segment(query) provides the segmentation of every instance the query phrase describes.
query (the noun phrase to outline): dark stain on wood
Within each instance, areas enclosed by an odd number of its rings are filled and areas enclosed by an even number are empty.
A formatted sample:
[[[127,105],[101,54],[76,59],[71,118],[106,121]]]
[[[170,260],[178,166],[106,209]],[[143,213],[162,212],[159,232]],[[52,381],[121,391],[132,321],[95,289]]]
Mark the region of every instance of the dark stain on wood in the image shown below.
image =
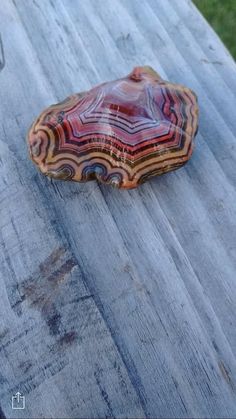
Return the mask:
[[[74,343],[77,339],[78,338],[78,334],[74,331],[72,331],[74,330],[70,331],[61,336],[58,342],[61,345],[70,345]]]
[[[220,370],[223,377],[228,384],[229,384],[233,391],[234,389],[235,391],[235,385],[232,381],[229,370],[226,367],[223,362],[224,361],[219,361],[218,364]]]
[[[65,248],[60,247],[53,250],[51,254],[40,264],[38,269],[28,278],[20,284],[18,284],[18,288],[21,298],[21,302],[26,301],[29,303],[30,307],[40,311],[49,329],[49,334],[52,336],[60,335],[61,319],[60,309],[57,309],[57,304],[60,299],[61,285],[63,285],[67,277],[69,277],[73,269],[77,265],[76,261]]]
[[[51,335],[57,335],[60,333],[61,317],[60,313],[59,312],[55,310],[52,314],[47,317],[46,315],[46,322],[49,328],[49,331]]]
[[[53,251],[49,257],[47,257],[45,261],[39,265],[39,269],[34,272],[31,276],[22,283],[17,286],[20,290],[22,302],[26,299],[30,301],[30,305],[35,308],[42,309],[44,305],[50,302],[54,298],[55,291],[58,286],[72,270],[76,265],[76,260],[72,257],[68,257],[66,249],[58,248]]]
[[[19,365],[19,367],[22,371],[23,374],[26,374],[33,366],[32,362],[28,360],[28,361],[21,362]]]
[[[79,344],[83,341],[82,340],[81,338],[75,330],[71,330],[69,331],[63,332],[59,338],[50,346],[50,354],[53,356],[60,356],[64,357],[65,353],[65,350],[76,343]]]
[[[77,265],[77,263],[74,258],[71,258],[65,262],[59,269],[53,272],[52,273],[47,279],[49,280],[47,281],[56,281],[57,283],[63,280],[64,280],[65,276],[66,275],[72,271],[73,267]]]
[[[62,247],[61,247],[54,249],[50,255],[46,258],[44,262],[42,262],[39,266],[40,272],[45,275],[49,274],[48,273],[51,269],[51,265],[54,265],[61,257],[66,251],[67,250]]]

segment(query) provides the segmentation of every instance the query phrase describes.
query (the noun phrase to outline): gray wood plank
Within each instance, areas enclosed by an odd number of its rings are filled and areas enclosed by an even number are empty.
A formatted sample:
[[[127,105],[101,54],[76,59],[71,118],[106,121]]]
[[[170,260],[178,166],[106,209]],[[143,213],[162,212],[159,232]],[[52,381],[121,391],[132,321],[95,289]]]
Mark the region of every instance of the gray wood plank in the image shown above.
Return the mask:
[[[143,417],[143,411],[131,383],[125,367],[114,343],[111,335],[90,293],[85,286],[78,262],[68,248],[67,242],[55,228],[55,216],[48,209],[40,196],[40,192],[30,176],[30,170],[25,171],[22,163],[18,162],[7,146],[1,140],[0,145],[1,157],[0,172],[1,216],[0,256],[1,276],[1,312],[0,317],[1,387],[0,391],[2,407],[7,417],[98,417],[109,416],[126,417],[127,413],[131,416]],[[20,412],[11,408],[11,397],[20,390],[26,398],[26,409]],[[14,132],[13,122],[11,126]]]
[[[236,368],[235,301],[235,233],[235,120],[224,111],[232,106],[234,92],[229,94],[229,102],[220,102],[220,92],[213,92],[210,77],[228,92],[229,86],[220,72],[208,70],[200,79],[192,65],[203,51],[200,46],[192,55],[184,42],[190,31],[184,28],[179,36],[174,26],[178,18],[170,2],[154,2],[120,1],[35,1],[30,4],[26,0],[9,2],[5,0],[2,18],[6,66],[0,75],[1,150],[4,149],[4,164],[1,179],[3,186],[2,262],[4,285],[0,288],[7,306],[2,316],[4,326],[9,313],[12,324],[8,337],[3,328],[3,359],[0,363],[3,385],[3,410],[9,415],[8,392],[23,387],[29,401],[28,414],[55,417],[60,413],[64,416],[187,417],[235,417],[236,407],[235,388]],[[84,90],[95,83],[120,76],[140,64],[151,64],[166,78],[189,85],[198,93],[202,112],[200,132],[196,152],[189,165],[178,172],[154,180],[134,191],[116,191],[93,183],[81,185],[49,181],[38,174],[28,160],[24,138],[28,126],[43,107],[75,91]],[[42,274],[39,266],[48,266],[48,256],[53,248],[65,249],[48,272]],[[230,60],[228,71],[233,79],[235,67]],[[50,276],[56,281],[58,291],[48,284]],[[25,375],[22,381],[18,363],[24,365]],[[25,197],[22,208],[18,208],[19,196]],[[197,46],[196,38],[191,34],[191,43]],[[213,138],[216,134],[220,137],[217,146]],[[57,315],[61,320],[57,335]],[[76,361],[80,368],[72,368]],[[50,326],[56,335],[50,335]],[[181,7],[177,13],[181,19]]]
[[[179,55],[187,62],[189,73],[200,82],[201,88],[205,90],[205,94],[212,102],[225,121],[234,132],[236,128],[236,122],[234,117],[233,117],[231,104],[235,102],[235,90],[228,86],[217,70],[217,65],[209,66],[205,66],[203,72],[203,64],[207,57],[197,40],[196,34],[194,35],[184,24],[181,14],[177,14],[174,6],[162,0],[158,3],[152,0],[150,0],[150,3],[156,13],[157,19],[167,31],[172,43],[172,49],[179,51]],[[180,44],[182,48],[178,48]]]
[[[181,176],[181,178],[187,182],[185,187],[187,200],[195,200],[196,203],[194,207],[198,212],[195,218],[197,224],[195,230],[199,229],[198,224],[202,230],[203,237],[206,230],[210,237],[211,225],[213,222],[215,230],[219,232],[219,237],[224,236],[223,245],[218,243],[214,247],[215,239],[209,237],[209,250],[218,261],[218,264],[222,267],[226,259],[225,250],[227,249],[229,253],[232,266],[228,274],[232,289],[234,289],[233,277],[232,275],[235,271],[235,252],[233,251],[235,240],[235,215],[232,213],[235,212],[235,184],[230,186],[225,176],[223,169],[227,166],[222,158],[221,169],[212,155],[212,149],[208,150],[207,142],[204,143],[201,135],[199,135],[197,142],[201,141],[197,151],[198,154],[194,155],[192,162],[182,171],[192,174],[190,182],[187,177]],[[150,25],[145,14],[146,7],[140,6],[136,12],[136,18],[142,19],[145,17],[143,26],[147,39],[151,42],[148,29]],[[159,53],[159,63],[164,66],[165,70],[169,71],[169,67],[163,57],[163,53]],[[179,188],[175,183],[174,187],[178,192],[184,205],[185,196],[183,192],[183,187]],[[164,181],[170,179],[169,188],[178,174],[174,174],[164,178]],[[194,89],[198,92],[200,99],[200,107],[202,102],[202,93],[204,89],[201,86],[201,90]],[[175,65],[184,60],[179,59],[176,50],[175,57]],[[179,223],[180,227],[186,224],[180,221],[184,218],[181,210]],[[217,251],[219,256],[219,252],[222,247],[223,254],[221,261],[217,257]],[[201,214],[200,210],[202,206],[207,206],[207,212],[203,207],[204,216],[200,218]],[[209,131],[206,126],[204,132],[204,137],[208,139]],[[146,48],[145,54],[152,58],[151,52]],[[208,184],[207,191],[203,192],[203,185]],[[164,39],[168,43],[168,38],[164,38],[164,32],[159,31]],[[199,254],[196,254],[197,263],[199,266]],[[220,275],[219,266],[214,270]],[[175,213],[175,208],[172,203],[171,208]],[[209,269],[209,274],[213,276],[213,271]],[[200,195],[200,199],[195,192],[196,189]],[[200,124],[200,132],[203,130]],[[191,166],[194,164],[194,172]],[[165,201],[165,193],[162,196]],[[160,16],[161,8],[158,9]],[[214,149],[219,148],[214,145]],[[218,292],[218,297],[222,294]],[[223,154],[225,148],[225,143],[223,150]],[[158,183],[157,189],[160,188]],[[231,310],[234,311],[233,305]],[[220,201],[222,205],[220,209]],[[151,183],[156,185],[156,182]],[[226,200],[226,205],[223,204]],[[205,252],[205,247],[202,252]],[[208,169],[209,173],[206,175]],[[193,218],[190,214],[191,219]]]
[[[206,56],[205,59],[202,55],[198,56],[202,65],[202,70],[203,74],[206,66],[214,66],[216,71],[217,71],[234,94],[236,93],[236,81],[234,76],[235,66],[235,62],[229,52],[220,40],[214,31],[206,22],[194,4],[188,0],[182,0],[182,3],[176,0],[172,0],[171,5],[179,15],[185,26],[192,32],[195,37],[196,42],[197,42]],[[187,44],[191,49],[191,43]],[[184,7],[182,7],[183,1],[184,3]]]
[[[233,251],[235,240],[235,216],[231,216],[231,212],[235,212],[235,188],[229,185],[223,171],[221,170],[208,149],[207,142],[203,142],[201,136],[198,136],[200,142],[200,146],[198,152],[194,157],[191,163],[185,170],[192,175],[190,180],[192,187],[186,184],[186,194],[188,190],[188,198],[191,199],[192,194],[196,189],[200,195],[200,201],[196,201],[196,207],[198,211],[196,218],[198,225],[204,225],[204,219],[200,219],[200,209],[202,205],[207,206],[207,211],[204,216],[205,220],[205,230],[210,237],[211,225],[213,223],[215,229],[220,237],[224,236],[223,241],[223,245],[219,243],[214,248],[215,239],[211,238],[208,245],[215,256],[217,255],[217,247],[223,251],[228,250],[231,261],[235,260],[235,252]],[[230,279],[232,290],[234,287],[233,277],[232,275],[235,271],[235,261],[227,277]],[[204,137],[208,139],[210,128],[205,127],[204,133]],[[140,20],[144,15],[144,10],[140,6],[139,11]],[[222,259],[222,263],[217,262],[222,266],[226,260],[226,254]],[[228,165],[222,160],[222,170]],[[202,92],[198,91],[200,99],[200,105],[201,107]],[[204,191],[204,184],[208,184],[207,190]],[[199,264],[199,254],[196,254],[197,258],[197,264]],[[175,54],[175,62],[178,62],[177,54]],[[181,197],[183,200],[183,189],[181,189],[182,194]],[[174,205],[172,205],[173,213],[175,210]],[[182,221],[180,228],[184,225]],[[212,269],[210,274],[214,275]],[[200,132],[203,130],[200,125]],[[191,169],[194,164],[194,171]],[[214,145],[214,149],[219,148]],[[159,7],[159,15],[161,9]],[[220,209],[220,201],[222,207]],[[196,232],[198,228],[196,224]],[[212,211],[215,214],[212,216]],[[181,214],[181,219],[184,217]],[[223,152],[225,147],[224,144]],[[232,310],[234,309],[233,305]]]
[[[15,107],[13,113],[7,107],[1,107],[1,139],[0,144],[1,158],[0,171],[1,221],[0,227],[1,233],[1,317],[1,387],[0,391],[2,408],[7,417],[103,417],[107,416],[126,417],[143,417],[144,413],[127,371],[107,326],[90,292],[85,285],[78,261],[70,250],[62,228],[57,222],[53,206],[46,202],[35,180],[35,172],[27,157],[21,159],[21,152],[26,153],[25,141],[22,136],[19,109]],[[13,8],[6,4],[4,15],[8,24],[10,19],[14,21],[16,38],[21,42],[27,57],[30,61],[30,51],[27,51],[27,40]],[[13,78],[18,76],[11,65],[10,46],[14,40],[13,25],[8,25],[9,33],[4,31],[4,44],[8,52],[7,71]],[[11,410],[11,397],[17,391],[21,391],[26,398],[26,409],[23,411]],[[8,85],[5,76],[0,82],[3,91]],[[22,101],[26,92],[16,84]],[[40,89],[37,99],[40,103]],[[17,139],[14,147],[13,136]]]

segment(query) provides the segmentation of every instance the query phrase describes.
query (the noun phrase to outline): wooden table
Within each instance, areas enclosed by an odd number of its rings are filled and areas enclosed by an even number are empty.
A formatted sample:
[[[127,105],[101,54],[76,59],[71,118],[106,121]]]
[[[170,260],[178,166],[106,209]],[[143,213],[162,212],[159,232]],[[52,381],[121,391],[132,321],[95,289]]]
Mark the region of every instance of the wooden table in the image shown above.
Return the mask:
[[[106,417],[151,418],[236,418],[236,266],[236,65],[218,38],[189,0],[1,0],[0,25],[5,61],[1,57],[0,90],[0,271],[0,389],[2,417],[15,418],[101,418]],[[94,183],[81,184],[51,181],[39,174],[28,158],[25,139],[28,127],[41,110],[74,92],[88,89],[95,84],[127,75],[135,65],[152,65],[162,77],[191,87],[198,94],[200,109],[200,127],[195,152],[189,164],[180,170],[152,180],[134,191],[120,191]],[[25,409],[12,409],[12,398],[18,391],[25,400]]]

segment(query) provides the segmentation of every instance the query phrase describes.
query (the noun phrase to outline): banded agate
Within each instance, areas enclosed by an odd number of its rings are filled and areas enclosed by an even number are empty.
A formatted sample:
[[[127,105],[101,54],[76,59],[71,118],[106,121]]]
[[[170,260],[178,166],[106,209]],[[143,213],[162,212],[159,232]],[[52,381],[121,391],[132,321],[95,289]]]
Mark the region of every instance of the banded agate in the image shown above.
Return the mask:
[[[42,112],[30,128],[28,136],[29,153],[34,163],[38,166],[42,173],[56,179],[71,180],[81,182],[97,179],[102,182],[121,188],[134,188],[155,175],[160,175],[183,166],[191,157],[193,150],[198,121],[198,108],[196,94],[187,87],[165,81],[150,67],[136,67],[128,76],[123,78],[96,86],[89,91],[72,95],[62,102],[51,106]]]

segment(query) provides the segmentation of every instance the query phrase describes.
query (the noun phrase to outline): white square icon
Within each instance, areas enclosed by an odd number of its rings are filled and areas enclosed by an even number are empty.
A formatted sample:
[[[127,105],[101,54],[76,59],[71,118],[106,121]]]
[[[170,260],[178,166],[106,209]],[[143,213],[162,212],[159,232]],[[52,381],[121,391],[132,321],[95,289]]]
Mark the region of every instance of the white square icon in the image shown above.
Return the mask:
[[[12,397],[12,409],[25,409],[25,397],[20,394],[22,393],[18,392],[13,396]]]

